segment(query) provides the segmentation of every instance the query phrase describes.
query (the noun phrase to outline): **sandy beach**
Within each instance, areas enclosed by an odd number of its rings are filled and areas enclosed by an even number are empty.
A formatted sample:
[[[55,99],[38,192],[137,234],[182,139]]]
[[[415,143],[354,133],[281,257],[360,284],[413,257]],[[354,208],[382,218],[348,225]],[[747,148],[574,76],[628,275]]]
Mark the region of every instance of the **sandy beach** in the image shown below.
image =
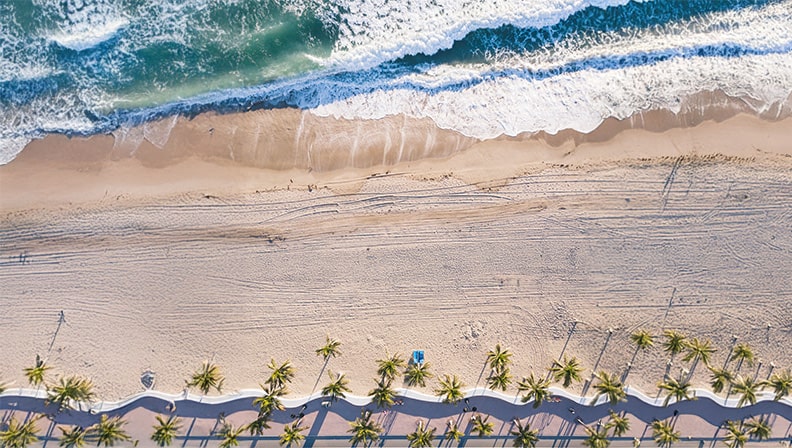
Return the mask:
[[[84,139],[53,136],[34,143],[10,164],[0,167],[3,309],[0,328],[0,357],[5,359],[0,378],[24,386],[23,371],[39,352],[60,372],[89,375],[103,400],[116,400],[143,389],[138,378],[147,368],[156,372],[156,389],[175,394],[205,358],[216,361],[226,376],[226,391],[254,388],[265,378],[267,361],[291,359],[298,370],[292,395],[307,395],[327,381],[318,377],[324,363],[314,353],[328,335],[341,340],[343,356],[329,361],[328,369],[347,373],[354,394],[365,395],[372,386],[378,357],[423,348],[435,374],[458,374],[467,386],[482,386],[485,353],[499,341],[514,351],[514,377],[545,369],[562,351],[580,358],[588,374],[594,367],[621,373],[634,353],[628,334],[640,327],[657,334],[667,327],[714,340],[716,365],[725,361],[734,335],[753,346],[762,362],[752,370],[766,377],[771,362],[786,368],[792,359],[792,287],[788,274],[792,269],[792,145],[792,120],[768,121],[741,113],[689,127],[653,122],[650,131],[629,123],[608,122],[591,136],[529,136],[480,142],[401,118],[355,123],[286,110],[178,120],[162,150],[146,140],[132,153],[110,135]],[[221,157],[217,142],[233,122],[241,127],[277,123],[284,127],[268,131],[270,155]],[[667,355],[655,349],[638,355],[626,383],[651,393],[664,372]],[[300,133],[339,150],[322,158],[309,151],[303,158],[281,166],[259,164],[305,149],[290,136],[294,122],[302,126]],[[408,134],[399,157],[391,161],[370,135]],[[369,143],[343,162],[339,158],[349,141],[328,141],[327,134]],[[707,385],[706,369],[699,368],[693,383]],[[54,338],[61,309],[67,319]]]

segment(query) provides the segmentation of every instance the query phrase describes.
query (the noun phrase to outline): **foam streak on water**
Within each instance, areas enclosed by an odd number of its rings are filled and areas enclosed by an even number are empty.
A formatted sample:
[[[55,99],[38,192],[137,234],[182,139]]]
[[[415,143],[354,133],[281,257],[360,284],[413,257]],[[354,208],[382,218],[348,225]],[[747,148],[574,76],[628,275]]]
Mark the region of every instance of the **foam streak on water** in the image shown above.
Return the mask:
[[[651,108],[677,111],[685,97],[713,89],[750,100],[758,112],[788,99],[792,91],[792,0],[700,0],[695,2],[602,0],[16,0],[0,3],[0,165],[13,159],[27,141],[53,132],[80,135],[111,132],[133,143],[144,137],[127,135],[132,126],[167,116],[211,110],[232,111],[254,107],[301,107],[317,114],[356,118],[376,118],[399,113],[433,119],[439,126],[482,138],[538,131],[556,132],[568,128],[589,132],[609,117],[623,118]],[[155,142],[170,129],[153,132],[145,138]]]

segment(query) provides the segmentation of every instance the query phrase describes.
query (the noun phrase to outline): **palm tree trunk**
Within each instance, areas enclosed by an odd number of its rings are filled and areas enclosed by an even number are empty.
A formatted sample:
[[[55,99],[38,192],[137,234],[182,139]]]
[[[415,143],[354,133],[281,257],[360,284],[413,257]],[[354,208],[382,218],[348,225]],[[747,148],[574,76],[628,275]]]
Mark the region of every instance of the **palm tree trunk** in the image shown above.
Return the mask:
[[[687,377],[686,380],[688,382],[691,380],[700,358],[701,357],[697,356],[694,359]]]

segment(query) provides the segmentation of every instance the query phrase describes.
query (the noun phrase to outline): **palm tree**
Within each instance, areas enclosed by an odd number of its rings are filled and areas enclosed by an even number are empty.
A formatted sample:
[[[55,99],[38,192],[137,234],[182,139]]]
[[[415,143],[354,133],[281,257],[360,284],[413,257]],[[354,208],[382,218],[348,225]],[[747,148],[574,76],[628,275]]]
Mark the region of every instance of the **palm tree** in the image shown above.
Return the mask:
[[[583,441],[583,445],[592,448],[606,448],[610,445],[610,441],[608,438],[607,430],[599,431],[587,426],[586,425],[585,430],[587,437]]]
[[[691,395],[691,385],[689,381],[681,379],[680,380],[670,377],[666,381],[658,384],[659,389],[666,391],[667,395],[663,403],[663,407],[669,404],[671,397],[675,398],[675,402],[679,402],[685,400],[695,400],[696,398]]]
[[[710,367],[711,374],[710,379],[710,384],[713,392],[718,393],[722,392],[726,385],[730,384],[734,379],[734,374],[726,369],[714,367]]]
[[[731,448],[743,448],[748,440],[748,435],[743,428],[741,422],[731,421],[725,421],[724,425],[727,432],[724,438],[725,444]]]
[[[756,404],[757,399],[756,395],[761,385],[761,383],[756,382],[752,377],[739,375],[732,384],[732,389],[735,393],[742,394],[737,404],[737,407],[742,407],[747,402],[751,404],[751,405]]]
[[[665,330],[664,335],[666,339],[663,343],[663,347],[666,352],[670,354],[672,359],[678,354],[685,350],[687,346],[686,336],[682,333],[674,330]]]
[[[498,371],[502,371],[511,361],[510,359],[512,355],[509,349],[502,349],[500,343],[498,343],[493,350],[490,350],[487,355],[487,362],[492,370]]]
[[[76,403],[78,405],[84,402],[88,402],[94,398],[93,385],[91,381],[85,378],[74,375],[72,376],[59,378],[58,383],[49,387],[48,394],[48,402],[58,404],[59,410],[69,407]]]
[[[503,370],[497,371],[487,379],[487,385],[493,390],[499,389],[505,392],[509,385],[512,381],[512,377],[508,368]]]
[[[32,367],[24,369],[25,374],[29,382],[33,386],[37,386],[41,385],[44,381],[45,376],[46,372],[50,370],[51,366],[46,365],[46,361],[41,359],[39,355],[37,355],[35,365]]]
[[[513,446],[517,448],[534,448],[539,440],[538,434],[538,430],[532,430],[527,422],[524,426],[519,419],[515,419],[514,421],[515,428],[509,433],[514,436]]]
[[[434,439],[435,427],[430,428],[426,428],[423,420],[418,420],[416,429],[414,432],[407,434],[407,438],[410,448],[430,448]]]
[[[680,433],[675,431],[673,427],[670,423],[664,421],[654,420],[652,424],[653,437],[658,446],[663,447],[669,447],[680,440]]]
[[[62,434],[59,443],[59,447],[72,448],[81,448],[85,446],[86,436],[88,435],[89,431],[82,427],[76,426],[69,430],[61,426],[59,428]]]
[[[473,426],[471,431],[478,432],[477,436],[481,438],[492,434],[494,430],[494,426],[492,422],[488,422],[490,416],[483,417],[479,414],[476,414],[471,420]]]
[[[777,401],[789,395],[792,390],[792,372],[789,368],[772,374],[769,380],[762,382],[763,387],[767,386],[773,388],[775,395],[774,400]]]
[[[688,353],[682,358],[686,362],[693,361],[690,371],[690,375],[691,377],[699,361],[703,362],[708,367],[712,355],[716,350],[711,347],[711,341],[708,339],[704,341],[701,341],[697,338],[693,338],[687,345]]]
[[[598,379],[598,383],[594,387],[597,391],[592,401],[592,404],[596,403],[601,396],[607,396],[609,403],[613,406],[619,403],[617,402],[626,400],[626,393],[623,385],[617,375],[608,373],[602,370],[594,376]]]
[[[157,415],[155,418],[159,424],[153,426],[154,431],[150,439],[155,442],[160,447],[170,446],[177,433],[181,427],[180,419],[174,415],[169,416],[166,420],[162,415]]]
[[[308,427],[301,427],[300,424],[301,422],[299,420],[284,426],[284,431],[280,438],[279,442],[281,446],[291,447],[292,445],[299,446],[303,441],[306,437],[301,433]]]
[[[654,345],[654,337],[647,330],[641,329],[631,334],[630,339],[636,346],[636,351],[646,349]]]
[[[583,368],[580,365],[579,361],[573,356],[570,360],[565,354],[563,361],[554,360],[549,370],[557,382],[563,381],[563,387],[567,388],[571,385],[573,381],[578,382],[582,381],[581,373],[583,372]]]
[[[630,425],[629,420],[626,416],[617,414],[613,410],[609,410],[610,416],[608,421],[605,425],[606,430],[613,429],[613,436],[620,437],[626,433],[630,429]]]
[[[38,430],[36,423],[42,416],[39,415],[22,423],[19,422],[13,417],[8,421],[6,430],[0,432],[0,446],[10,448],[24,448],[38,440],[37,434]]]
[[[131,438],[122,427],[127,423],[119,416],[109,418],[107,414],[103,414],[100,419],[100,422],[93,426],[93,431],[95,432],[97,440],[97,446],[102,446],[109,447],[113,446],[118,442],[129,441]]]
[[[372,421],[370,411],[363,410],[360,417],[356,418],[355,421],[350,423],[351,427],[348,432],[352,434],[350,441],[351,445],[355,446],[358,444],[368,445],[377,441],[382,430],[382,429],[376,422]]]
[[[277,365],[273,357],[267,367],[272,371],[266,381],[264,382],[273,389],[284,389],[287,384],[291,382],[295,375],[295,370],[290,361],[288,360],[279,365]]]
[[[436,395],[442,398],[444,403],[452,404],[456,404],[465,397],[462,392],[462,388],[465,386],[456,375],[451,376],[449,375],[445,375],[440,381],[440,388],[435,390]]]
[[[432,378],[433,374],[429,372],[430,363],[426,362],[421,364],[411,364],[406,368],[405,375],[405,380],[408,386],[415,386],[426,387],[426,380]]]
[[[518,391],[521,392],[528,392],[522,396],[523,404],[533,399],[533,409],[537,408],[544,402],[551,398],[552,394],[549,389],[550,381],[547,379],[536,378],[532,371],[529,376],[524,378],[517,383]]]
[[[259,414],[261,414],[269,416],[274,410],[284,410],[285,408],[280,399],[285,393],[284,388],[274,388],[270,386],[266,388],[260,385],[264,391],[264,395],[253,400],[252,404],[259,407]]]
[[[372,402],[376,404],[378,408],[391,407],[395,402],[395,392],[391,386],[391,381],[387,379],[387,383],[384,377],[379,380],[380,381],[375,380],[377,387],[367,393],[372,398]]]
[[[447,429],[444,435],[444,440],[451,442],[458,443],[465,434],[459,430],[457,423],[450,419],[447,423]]]
[[[265,430],[272,428],[269,423],[270,414],[267,414],[259,412],[256,418],[250,423],[246,427],[252,437],[254,435],[261,436]]]
[[[322,356],[325,362],[331,357],[334,358],[341,355],[341,352],[339,348],[341,344],[339,340],[331,339],[328,334],[326,337],[326,341],[325,345],[316,350],[317,356]]]
[[[352,390],[348,387],[349,381],[342,372],[334,375],[330,370],[328,374],[331,380],[332,381],[322,388],[321,393],[322,395],[330,397],[331,401],[336,401],[340,398],[345,398],[347,393]]]
[[[219,367],[215,364],[208,361],[204,361],[202,367],[193,374],[190,380],[186,381],[187,387],[196,387],[205,395],[212,389],[216,389],[218,393],[221,391],[224,378],[220,371]]]
[[[218,437],[222,440],[219,444],[219,448],[227,448],[239,446],[239,442],[238,438],[241,435],[245,428],[241,426],[239,427],[235,427],[228,423],[224,422],[223,426],[218,433]]]
[[[746,343],[741,343],[733,346],[731,357],[729,358],[729,362],[737,361],[737,365],[736,370],[739,371],[744,361],[750,367],[754,366],[755,355],[753,351],[750,346]]]
[[[755,439],[759,441],[766,440],[771,437],[772,428],[766,419],[755,417],[744,424],[747,433],[751,439]]]
[[[406,362],[399,354],[395,354],[382,359],[377,360],[378,366],[377,374],[383,378],[391,381],[395,379],[400,369],[406,367]]]

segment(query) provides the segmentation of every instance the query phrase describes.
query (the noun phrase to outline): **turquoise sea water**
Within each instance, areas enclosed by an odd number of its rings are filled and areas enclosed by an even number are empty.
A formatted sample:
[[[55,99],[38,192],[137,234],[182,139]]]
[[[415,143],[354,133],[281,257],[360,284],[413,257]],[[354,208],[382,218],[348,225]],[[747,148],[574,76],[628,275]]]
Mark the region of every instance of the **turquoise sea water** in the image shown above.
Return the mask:
[[[165,116],[215,110],[224,112],[257,108],[300,107],[318,114],[370,119],[400,113],[433,119],[438,125],[481,138],[543,130],[553,132],[567,128],[588,132],[608,117],[625,117],[642,110],[664,108],[675,110],[685,96],[713,89],[749,99],[758,110],[787,100],[792,92],[792,0],[659,0],[639,2],[618,0],[324,0],[7,0],[0,3],[0,163],[10,162],[29,140],[51,133],[82,135],[107,132]]]

